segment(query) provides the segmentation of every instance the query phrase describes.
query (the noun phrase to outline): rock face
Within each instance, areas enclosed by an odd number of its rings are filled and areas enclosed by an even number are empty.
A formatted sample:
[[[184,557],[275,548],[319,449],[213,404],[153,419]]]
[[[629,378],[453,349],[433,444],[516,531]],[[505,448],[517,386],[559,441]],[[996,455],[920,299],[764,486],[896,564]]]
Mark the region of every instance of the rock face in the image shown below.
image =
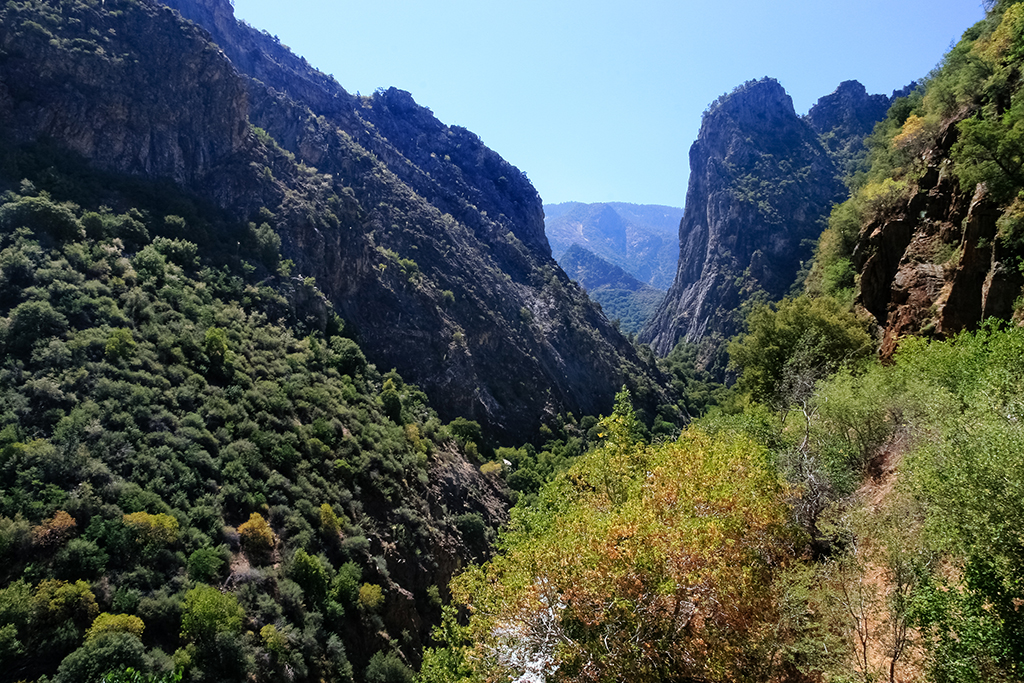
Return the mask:
[[[860,82],[852,80],[842,82],[834,92],[821,98],[808,112],[806,119],[821,139],[842,172],[847,173],[852,171],[851,165],[864,151],[863,139],[873,130],[876,123],[885,116],[894,98],[908,94],[914,84],[893,93],[892,98],[880,94],[870,95]]]
[[[153,178],[167,177],[188,188],[223,189],[217,173],[232,157],[250,150],[246,91],[233,69],[200,28],[183,25],[173,12],[158,5],[142,5],[135,11],[95,15],[104,28],[93,33],[61,23],[60,9],[48,26],[35,21],[19,25],[17,9],[13,7],[0,31],[0,53],[3,57],[0,79],[0,118],[8,141],[15,143],[43,138],[54,139],[102,168]],[[69,50],[53,45],[58,39],[73,44]]]
[[[700,344],[699,361],[704,368],[713,367],[724,342],[739,330],[743,304],[758,296],[778,300],[790,289],[804,260],[811,256],[811,242],[819,235],[832,204],[844,194],[834,162],[811,125],[795,113],[791,99],[775,79],[750,82],[716,101],[706,112],[698,138],[690,149],[690,179],[680,231],[680,254],[676,279],[653,320],[639,336],[659,354],[666,355],[680,340]]]
[[[627,271],[574,243],[561,257],[560,262],[567,275],[581,285],[592,299],[598,302],[609,319],[618,320],[623,331],[632,334],[636,334],[651,317],[664,297],[666,293],[639,281]]]
[[[854,264],[861,276],[857,302],[870,312],[882,329],[881,353],[884,359],[892,356],[901,338],[912,334],[945,338],[965,329],[975,329],[985,317],[1011,318],[1024,281],[1017,263],[1020,255],[997,237],[1000,210],[983,184],[967,193],[952,174],[944,172],[958,132],[955,121],[947,121],[934,146],[923,153],[926,168],[921,178],[908,187],[903,199],[892,209],[863,226],[854,253]]]
[[[573,245],[577,245],[625,270],[639,280],[663,291],[671,285],[677,267],[678,251],[678,226],[683,214],[683,209],[656,205],[640,205],[624,203],[604,203],[586,204],[575,202],[545,205],[545,230],[554,255],[565,268],[564,256]]]
[[[364,99],[352,95],[267,35],[235,20],[230,0],[172,0],[171,8],[146,0],[108,0],[102,5],[45,3],[53,22],[19,21],[17,4],[8,5],[0,30],[0,131],[11,145],[43,139],[79,153],[90,163],[114,172],[172,180],[219,204],[241,221],[267,222],[281,236],[283,255],[295,262],[294,276],[314,279],[374,363],[422,386],[444,420],[460,416],[480,421],[490,436],[522,442],[555,412],[609,413],[616,390],[626,382],[649,408],[664,401],[654,365],[644,361],[552,259],[544,233],[542,203],[526,177],[466,130],[445,126],[404,92],[392,89]]]

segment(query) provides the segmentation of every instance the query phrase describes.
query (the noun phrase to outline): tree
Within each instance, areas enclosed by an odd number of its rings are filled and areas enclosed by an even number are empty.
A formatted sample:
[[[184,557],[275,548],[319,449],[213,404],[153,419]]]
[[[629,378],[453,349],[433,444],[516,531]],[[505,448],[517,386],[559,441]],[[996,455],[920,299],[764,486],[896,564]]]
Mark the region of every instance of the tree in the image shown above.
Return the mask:
[[[483,678],[557,673],[561,680],[744,680],[750,671],[783,671],[787,638],[772,585],[777,572],[792,561],[804,537],[789,525],[783,487],[769,466],[766,451],[742,435],[712,436],[691,428],[675,443],[649,447],[627,438],[613,455],[633,464],[609,469],[607,448],[594,449],[541,492],[535,507],[517,509],[500,543],[503,552],[486,565],[469,569],[452,582],[453,599],[470,610],[471,664]],[[628,417],[606,421],[613,438],[629,434]],[[606,483],[615,470],[622,482],[610,488]]]
[[[253,512],[247,521],[239,526],[238,530],[242,544],[246,551],[258,558],[263,558],[271,552],[276,544],[276,540],[270,525],[261,514]]]
[[[241,631],[244,613],[236,598],[231,594],[222,592],[211,586],[200,584],[186,593],[181,625],[181,637],[188,641],[211,644],[218,633],[237,633]]]
[[[730,366],[741,371],[739,386],[755,400],[764,402],[778,410],[785,411],[791,406],[808,400],[817,381],[831,374],[845,364],[852,364],[870,355],[873,344],[863,325],[855,316],[830,297],[800,297],[784,299],[775,306],[762,305],[753,309],[747,319],[748,331],[729,344]]]

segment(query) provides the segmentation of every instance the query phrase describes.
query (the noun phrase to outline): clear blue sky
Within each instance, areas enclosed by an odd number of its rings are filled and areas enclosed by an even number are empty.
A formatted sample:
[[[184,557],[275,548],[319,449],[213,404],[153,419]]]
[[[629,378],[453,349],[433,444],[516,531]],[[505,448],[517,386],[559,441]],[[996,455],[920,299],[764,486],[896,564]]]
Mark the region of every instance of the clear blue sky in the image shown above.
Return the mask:
[[[711,101],[746,80],[771,75],[788,90],[800,114],[844,80],[858,79],[873,93],[887,93],[929,73],[964,30],[984,16],[979,0],[800,0],[709,2],[682,0],[590,0],[451,0],[441,3],[407,0],[363,0],[354,3],[317,0],[235,0],[237,17],[272,34],[353,93],[394,86],[408,91],[444,123],[466,127],[530,177],[546,203],[616,201],[683,206],[688,172],[688,150],[698,131],[702,112]]]

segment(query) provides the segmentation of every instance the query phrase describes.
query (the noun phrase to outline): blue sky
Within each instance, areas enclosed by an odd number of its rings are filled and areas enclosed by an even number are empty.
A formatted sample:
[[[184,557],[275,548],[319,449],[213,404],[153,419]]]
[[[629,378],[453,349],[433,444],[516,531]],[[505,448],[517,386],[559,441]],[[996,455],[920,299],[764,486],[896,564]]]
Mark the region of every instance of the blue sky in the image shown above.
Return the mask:
[[[771,75],[788,90],[800,114],[844,80],[859,79],[872,92],[888,93],[928,73],[966,29],[984,16],[979,0],[853,0],[842,2],[799,0],[710,2],[666,1],[453,0],[442,3],[406,0],[363,0],[357,3],[316,0],[235,0],[235,16],[276,36],[319,69],[334,76],[347,91],[368,94],[377,88],[394,86],[408,91],[444,123],[466,127],[530,177],[546,203],[616,201],[683,206],[686,188],[689,149],[698,131],[702,112],[711,101],[746,80]]]

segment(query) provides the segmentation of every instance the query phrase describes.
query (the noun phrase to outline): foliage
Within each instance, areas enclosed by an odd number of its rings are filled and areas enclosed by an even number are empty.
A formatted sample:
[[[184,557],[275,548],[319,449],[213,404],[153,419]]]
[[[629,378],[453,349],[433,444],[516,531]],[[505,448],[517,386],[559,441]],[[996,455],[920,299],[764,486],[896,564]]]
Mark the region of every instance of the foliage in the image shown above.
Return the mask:
[[[111,633],[129,633],[141,639],[145,626],[142,620],[137,616],[125,614],[112,614],[104,612],[98,615],[86,633],[86,643],[106,634]]]
[[[174,653],[185,675],[200,680],[254,676],[261,658],[276,656],[235,628],[217,631],[202,627],[203,601],[188,591],[204,584],[222,585],[246,619],[261,627],[274,623],[290,644],[285,660],[272,660],[304,680],[351,676],[352,666],[341,642],[364,630],[357,602],[363,570],[374,585],[388,588],[387,562],[366,552],[380,539],[404,558],[434,553],[437,538],[455,535],[458,512],[432,511],[426,503],[430,454],[459,451],[418,390],[393,372],[382,378],[319,297],[295,300],[291,278],[231,266],[245,251],[189,242],[182,235],[208,235],[199,211],[129,206],[115,195],[120,211],[60,204],[37,194],[32,215],[0,233],[0,348],[8,360],[0,374],[0,592],[12,605],[0,628],[0,667],[25,680],[57,675],[61,661],[79,649],[62,676],[126,665],[148,674],[171,667],[166,653]],[[361,671],[377,649],[393,649],[395,621],[374,612],[373,629],[352,656]],[[100,612],[145,623],[144,641],[125,631],[86,640],[85,633]],[[32,229],[39,214],[61,216],[65,210],[87,230],[60,240]],[[388,380],[401,401],[400,424],[386,417],[377,398]],[[241,543],[256,564],[280,556],[284,565],[235,570],[230,551]],[[419,610],[426,630],[438,606],[425,600]],[[130,230],[137,251],[131,260],[119,234]],[[0,202],[1,208],[24,198],[9,192]],[[180,647],[183,633],[196,642],[194,651]],[[264,229],[262,257],[273,263]],[[415,656],[409,639],[400,641],[406,657]],[[9,222],[24,214],[23,207],[4,213]],[[214,233],[229,236],[235,228],[222,223]],[[171,188],[151,196],[177,197]]]
[[[267,520],[257,512],[253,512],[247,521],[238,527],[238,531],[242,544],[246,551],[257,557],[265,557],[273,550],[276,540],[273,532]]]
[[[155,515],[144,512],[137,512],[123,515],[124,524],[134,532],[138,543],[152,546],[173,544],[178,539],[179,525],[178,520],[168,514],[160,513]]]
[[[513,521],[500,540],[501,554],[482,567],[470,569],[452,582],[453,597],[470,609],[468,664],[482,677],[555,674],[559,680],[637,680],[741,677],[756,660],[761,670],[784,667],[784,651],[792,634],[781,635],[767,627],[779,617],[772,587],[777,570],[793,560],[802,538],[788,523],[783,487],[768,465],[765,450],[743,436],[713,437],[693,428],[676,441],[651,448],[636,440],[635,419],[624,392],[613,415],[601,423],[607,442],[583,456],[564,474],[543,488],[535,506],[516,508]],[[438,657],[459,658],[451,649],[447,655],[433,654],[434,668]]]
[[[1007,680],[1017,678],[1024,665],[1024,626],[1019,607],[1024,601],[1020,577],[1024,576],[1024,550],[1016,530],[1024,520],[1021,492],[1024,488],[1024,432],[1021,427],[1021,389],[1024,385],[1024,332],[1020,328],[1004,329],[991,325],[975,334],[963,334],[948,343],[908,343],[898,355],[898,371],[919,383],[914,392],[924,389],[921,426],[929,430],[930,438],[923,440],[908,464],[908,489],[924,507],[927,539],[934,549],[948,554],[958,572],[931,575],[921,592],[918,617],[929,639],[933,674],[941,681]]]
[[[784,299],[775,306],[762,305],[753,309],[747,319],[748,331],[729,344],[730,366],[741,371],[738,386],[755,400],[765,402],[782,411],[805,400],[810,394],[816,381],[825,377],[845,364],[853,364],[871,354],[873,346],[861,322],[831,297],[801,297]]]
[[[186,592],[182,617],[182,637],[188,641],[213,641],[217,634],[221,632],[233,633],[241,630],[244,613],[235,596],[224,593],[211,586],[201,584]]]

